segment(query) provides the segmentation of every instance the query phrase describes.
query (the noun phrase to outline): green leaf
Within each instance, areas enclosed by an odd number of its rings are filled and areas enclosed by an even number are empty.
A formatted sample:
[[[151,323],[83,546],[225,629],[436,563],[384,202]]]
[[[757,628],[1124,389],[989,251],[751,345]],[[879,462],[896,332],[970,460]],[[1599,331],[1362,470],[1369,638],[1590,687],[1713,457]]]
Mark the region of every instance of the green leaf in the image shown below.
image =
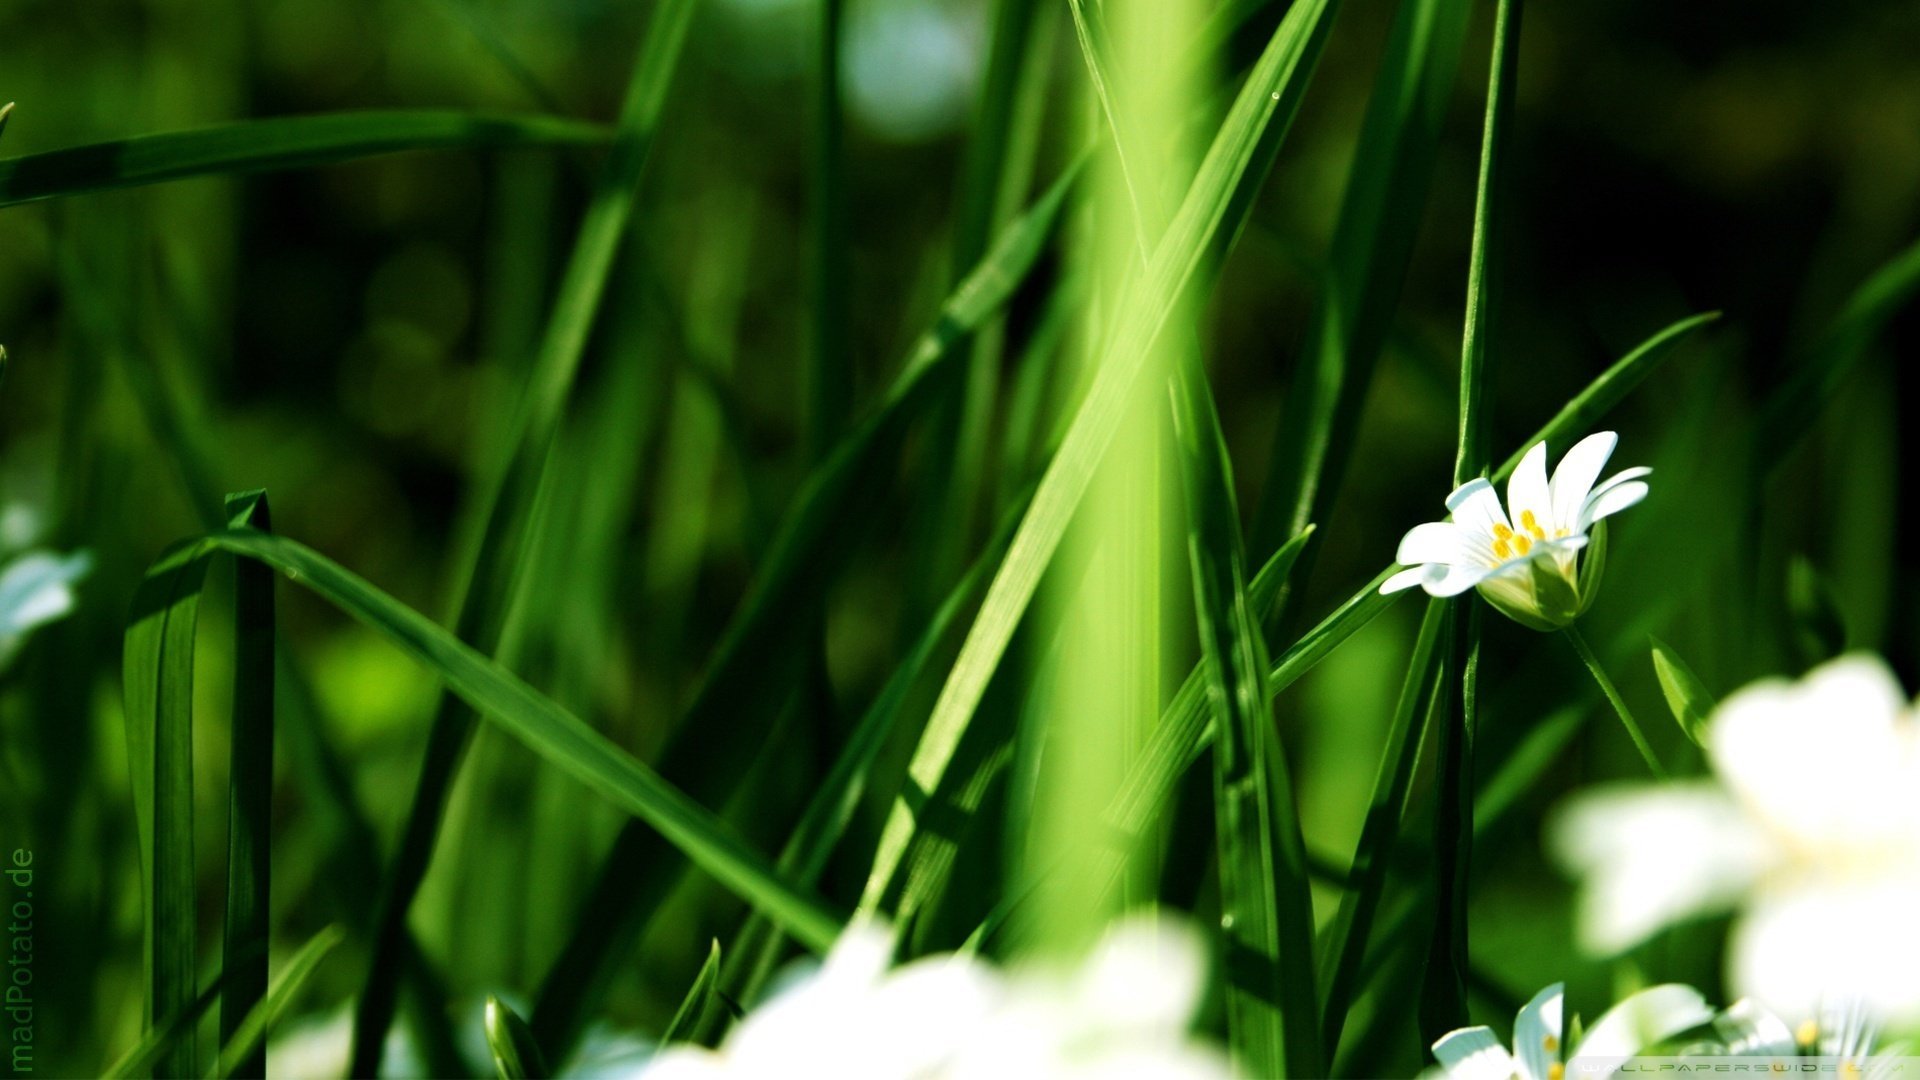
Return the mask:
[[[670,0],[654,9],[640,57],[629,80],[612,148],[595,184],[538,351],[507,431],[498,441],[497,462],[483,475],[476,498],[475,520],[485,522],[454,606],[453,627],[458,638],[491,655],[505,637],[516,584],[546,492],[558,429],[638,197],[638,189],[698,0]],[[473,732],[474,715],[452,696],[443,696],[435,715],[409,813],[379,901],[372,962],[356,1011],[349,1071],[357,1075],[376,1075],[395,1008],[408,913],[436,845],[453,781]]]
[[[593,145],[607,142],[612,134],[606,126],[558,117],[445,111],[364,111],[247,121],[201,130],[149,135],[0,160],[0,207],[103,190],[148,185],[193,177],[304,168],[399,152],[444,148]]]
[[[694,1040],[718,1000],[718,988],[722,953],[718,940],[711,941],[710,952],[687,995],[661,1037],[660,1042],[663,1046]]]
[[[1325,520],[1350,456],[1364,401],[1398,301],[1425,206],[1472,5],[1464,0],[1413,0],[1398,4],[1361,128],[1328,255],[1329,271],[1305,333],[1305,352],[1295,373],[1276,434],[1268,474],[1273,480],[1261,503],[1253,538],[1253,551],[1268,550],[1312,520]]]
[[[166,552],[137,589],[123,648],[123,676],[129,760],[145,888],[143,897],[146,988],[145,1030],[152,1031],[189,1009],[195,997],[197,911],[193,843],[193,639],[207,563],[194,545],[180,545]],[[198,1076],[194,1040],[184,1037],[163,1056],[156,1070],[165,1075]]]
[[[267,564],[386,638],[422,664],[479,713],[575,778],[653,827],[726,886],[766,911],[809,948],[824,950],[836,939],[843,920],[817,898],[781,878],[761,854],[751,850],[708,809],[699,805],[579,718],[420,614],[325,557],[290,539],[238,528],[208,537],[189,550],[222,550]]]
[[[222,1042],[234,1041],[244,1019],[267,991],[270,882],[271,814],[274,768],[275,605],[273,573],[262,565],[247,563],[236,566],[234,684],[229,777],[228,868],[223,949],[227,988],[222,998],[219,1029]],[[271,519],[265,491],[253,491],[227,497],[230,524],[271,532]],[[265,1077],[264,1051],[234,1065],[232,1076]]]
[[[1425,739],[1440,677],[1437,648],[1447,616],[1446,602],[1430,597],[1391,721],[1373,791],[1348,875],[1354,887],[1345,893],[1326,935],[1323,1002],[1323,1040],[1330,1054],[1337,1050],[1357,987],[1373,919],[1385,890],[1391,854],[1397,844],[1420,748]]]
[[[1333,0],[1301,0],[1290,9],[1234,103],[1146,271],[1128,288],[1093,384],[1046,471],[946,682],[909,769],[910,783],[922,791],[936,791],[967,726],[1130,403],[1138,376],[1173,312],[1220,239],[1236,235],[1293,118],[1329,30]],[[863,906],[869,907],[885,894],[917,828],[914,810],[902,800],[896,803],[881,837]]]
[[[509,1007],[493,995],[489,995],[485,1006],[485,1030],[497,1077],[501,1080],[537,1080],[550,1075],[540,1050],[525,1022]]]
[[[227,1042],[220,1055],[216,1076],[223,1078],[239,1075],[236,1070],[250,1060],[263,1059],[266,1040],[272,1029],[288,1012],[319,964],[345,937],[345,932],[337,926],[330,926],[308,941],[289,961],[285,969],[262,1000],[250,1011]]]
[[[1715,699],[1695,674],[1669,645],[1650,635],[1652,665],[1669,708],[1682,730],[1696,745],[1705,746],[1707,723],[1716,704]]]
[[[1175,424],[1183,463],[1189,523],[1189,553],[1210,710],[1214,718],[1215,808],[1222,932],[1227,942],[1227,1011],[1229,1046],[1237,1063],[1254,1075],[1319,1076],[1326,1072],[1318,1027],[1313,949],[1313,910],[1302,839],[1286,756],[1275,727],[1267,685],[1268,661],[1259,619],[1249,598],[1229,461],[1214,409],[1197,366],[1188,363],[1174,380]]]
[[[897,465],[896,456],[915,418],[934,401],[950,373],[954,346],[1002,307],[1043,255],[1082,166],[1077,161],[1028,211],[1003,230],[989,254],[948,297],[933,325],[915,341],[886,400],[806,481],[771,544],[742,604],[730,620],[693,701],[661,756],[660,769],[701,799],[717,805],[740,779],[794,681],[801,622],[792,613],[809,610],[858,547],[859,531],[874,519],[878,492]],[[542,1044],[555,1052],[573,1043],[610,965],[621,962],[672,882],[675,853],[646,828],[625,828],[604,863],[568,943],[542,983],[530,1021]]]
[[[1847,648],[1848,636],[1844,617],[1830,587],[1810,560],[1803,555],[1797,554],[1790,560],[1787,571],[1786,605],[1791,623],[1793,648],[1801,664],[1811,667],[1839,655]]]

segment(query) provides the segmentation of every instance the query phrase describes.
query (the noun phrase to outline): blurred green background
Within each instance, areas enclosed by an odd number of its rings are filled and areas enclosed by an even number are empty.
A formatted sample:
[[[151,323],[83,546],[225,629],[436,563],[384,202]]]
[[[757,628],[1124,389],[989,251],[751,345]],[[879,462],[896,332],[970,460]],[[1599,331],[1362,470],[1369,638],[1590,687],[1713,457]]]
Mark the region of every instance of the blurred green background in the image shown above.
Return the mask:
[[[120,721],[120,641],[135,583],[165,544],[206,530],[209,497],[251,486],[272,491],[277,527],[436,617],[450,606],[470,481],[507,415],[550,304],[598,155],[578,147],[412,153],[296,172],[190,181],[0,209],[0,336],[12,358],[0,397],[0,501],[42,522],[42,544],[97,556],[75,616],[40,633],[0,678],[0,848],[31,847],[53,900],[41,906],[43,1072],[89,1073],[139,1037],[139,869]],[[1771,474],[1752,464],[1753,417],[1860,282],[1920,234],[1920,14],[1913,4],[1548,0],[1527,5],[1507,239],[1510,274],[1494,350],[1494,454],[1501,457],[1635,342],[1694,311],[1725,312],[1605,423],[1623,434],[1615,464],[1655,466],[1653,498],[1615,524],[1606,592],[1586,625],[1669,761],[1687,760],[1645,659],[1648,633],[1672,643],[1716,692],[1851,646],[1883,651],[1913,686],[1920,662],[1908,404],[1920,321],[1900,312],[1809,434]],[[543,613],[508,664],[642,756],[657,748],[809,464],[802,397],[812,315],[808,211],[817,11],[811,0],[711,0],[698,11],[626,246],[569,412],[555,520],[597,523],[592,549],[551,551],[553,588],[520,600]],[[601,0],[88,0],[0,4],[0,101],[17,101],[0,157],[243,119],[360,108],[431,107],[614,116],[652,5]],[[848,0],[841,58],[847,96],[848,338],[858,408],[871,405],[949,287],[956,213],[992,23],[987,0]],[[1470,28],[1411,272],[1303,610],[1315,619],[1385,564],[1406,527],[1439,516],[1453,457],[1455,374],[1492,6]],[[1203,315],[1206,354],[1250,517],[1264,474],[1393,4],[1349,0],[1274,176]],[[529,993],[566,936],[618,813],[487,729],[465,771],[413,925],[468,1013],[486,992]],[[274,858],[275,947],[294,948],[327,922],[364,920],[370,897],[332,861],[359,839],[315,791],[340,784],[388,851],[402,823],[436,693],[430,677],[319,601],[282,589],[283,638],[339,772],[283,737]],[[1597,999],[1630,975],[1572,952],[1567,885],[1538,853],[1540,815],[1574,784],[1636,772],[1637,759],[1566,649],[1488,618],[1482,752],[1496,761],[1543,717],[1571,707],[1592,720],[1479,856],[1473,928],[1489,1016],[1558,977]],[[929,529],[955,528],[974,551],[999,507],[942,524],[914,499],[943,458],[917,442],[901,460],[889,509],[831,592],[820,728],[796,731],[734,810],[751,838],[775,849],[807,784],[947,586],[918,578]],[[1310,850],[1338,864],[1352,848],[1418,614],[1401,603],[1280,699]],[[688,883],[621,973],[605,1008],[611,1025],[656,1030],[740,908],[703,881]],[[205,880],[220,879],[228,640],[210,603],[200,663]],[[1078,143],[1081,70],[1064,4],[1040,3],[1035,30],[1056,54],[1035,175],[1047,183]],[[305,1005],[324,1024],[359,987],[359,939],[322,971]],[[1712,951],[1657,944],[1635,961],[1651,977],[1716,984]],[[826,892],[857,895],[884,802],[873,801]],[[1022,295],[1006,324],[1015,344],[1044,329],[1040,306]],[[1412,1037],[1377,1050],[1380,1069],[1412,1069]]]

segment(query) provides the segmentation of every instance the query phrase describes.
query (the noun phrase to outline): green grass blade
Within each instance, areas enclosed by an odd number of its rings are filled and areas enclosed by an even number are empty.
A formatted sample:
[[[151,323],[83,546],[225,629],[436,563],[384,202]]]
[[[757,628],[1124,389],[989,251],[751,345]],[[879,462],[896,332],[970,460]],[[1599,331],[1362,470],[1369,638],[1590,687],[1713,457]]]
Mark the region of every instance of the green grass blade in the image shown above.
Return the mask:
[[[1698,314],[1681,319],[1657,332],[1617,361],[1571,400],[1530,438],[1520,444],[1491,476],[1496,485],[1510,475],[1528,449],[1540,442],[1561,443],[1585,433],[1671,356],[1676,346],[1694,331],[1718,319],[1718,311]]]
[[[400,152],[447,148],[490,148],[605,144],[613,133],[602,125],[552,116],[397,110],[352,112],[246,121],[202,130],[147,135],[0,160],[0,207],[112,189],[150,185],[195,177],[305,168]]]
[[[182,1040],[190,1038],[201,1019],[221,997],[226,988],[226,980],[223,974],[201,990],[186,1009],[147,1029],[140,1040],[99,1073],[106,1080],[139,1077],[152,1073],[156,1064]]]
[[[1353,887],[1344,893],[1326,938],[1323,1003],[1324,1042],[1330,1053],[1337,1050],[1355,991],[1373,919],[1385,887],[1392,852],[1397,841],[1437,681],[1437,646],[1447,614],[1447,604],[1434,598],[1428,604],[1391,721],[1374,787],[1348,877]]]
[[[847,181],[842,96],[842,29],[844,0],[820,0],[819,48],[813,136],[811,310],[812,352],[808,368],[807,397],[803,411],[810,462],[820,461],[837,445],[853,415],[854,370],[849,345],[851,250],[848,237]]]
[[[1254,552],[1269,550],[1313,521],[1325,521],[1350,456],[1364,401],[1406,276],[1425,206],[1472,5],[1464,0],[1409,0],[1398,5],[1361,128],[1328,257],[1329,272],[1306,331],[1305,352],[1294,375],[1270,459],[1272,486],[1262,501],[1252,540]]]
[[[1716,705],[1715,699],[1698,677],[1670,646],[1656,637],[1650,637],[1651,662],[1665,699],[1676,721],[1689,739],[1699,746],[1705,746],[1706,723]]]
[[[1254,1075],[1321,1076],[1325,1070],[1318,1029],[1313,950],[1313,910],[1302,838],[1285,754],[1275,726],[1267,687],[1268,661],[1258,615],[1248,597],[1244,556],[1227,455],[1212,404],[1193,364],[1175,379],[1175,410],[1189,518],[1189,553],[1210,706],[1217,735],[1213,746],[1221,923],[1227,942],[1227,1007],[1229,1046],[1237,1063]]]
[[[477,710],[515,738],[626,811],[648,822],[722,883],[767,912],[807,947],[824,950],[836,938],[842,921],[819,900],[780,877],[764,857],[748,848],[710,811],[696,803],[586,723],[439,626],[324,556],[288,538],[237,528],[207,538],[187,551],[221,550],[261,562],[318,595],[401,648]],[[169,565],[163,562],[149,579],[164,575]]]
[[[1480,607],[1469,598],[1452,606],[1451,659],[1445,670],[1459,696],[1444,715],[1438,745],[1438,811],[1435,824],[1438,875],[1435,931],[1422,994],[1420,1017],[1423,1038],[1430,1041],[1467,1023],[1466,980],[1469,965],[1467,911],[1473,820],[1473,745],[1475,736]],[[1486,405],[1492,318],[1501,295],[1498,279],[1506,161],[1517,75],[1520,11],[1518,0],[1499,0],[1496,11],[1469,271],[1461,363],[1458,438],[1454,475],[1455,486],[1482,475],[1488,466]]]
[[[128,749],[145,882],[143,959],[146,978],[146,1027],[150,1031],[189,1009],[195,997],[196,919],[193,836],[192,712],[193,708],[193,637],[208,564],[190,544],[166,552],[137,590],[125,639],[123,659]],[[163,1075],[198,1076],[194,1040],[188,1034],[165,1054],[156,1068]]]
[[[717,1003],[719,978],[722,967],[722,953],[719,943],[716,939],[711,944],[710,952],[687,995],[659,1040],[663,1046],[693,1040],[704,1025],[704,1020]]]
[[[697,797],[716,805],[737,782],[795,678],[794,657],[803,625],[791,613],[810,609],[856,548],[859,528],[874,517],[873,507],[913,421],[938,395],[952,369],[953,347],[999,310],[1044,254],[1080,168],[1076,163],[1023,215],[1003,230],[989,254],[949,296],[934,324],[914,343],[886,401],[807,480],[771,544],[743,603],[729,622],[690,709],[661,757],[661,769]],[[576,1038],[609,969],[630,953],[635,937],[673,880],[674,851],[644,827],[625,829],[605,862],[573,935],[544,980],[530,1021],[543,1046],[556,1056]]]
[[[454,627],[459,638],[491,654],[503,637],[509,604],[542,495],[559,425],[636,201],[639,185],[698,0],[669,0],[654,11],[640,57],[629,82],[611,152],[597,180],[514,419],[499,445],[498,466],[482,479],[475,518],[485,523],[455,609]],[[351,1072],[377,1074],[395,1004],[406,918],[438,838],[452,782],[473,732],[474,715],[449,695],[436,712],[409,814],[379,901],[373,958],[355,1016]]]
[[[1765,402],[1754,427],[1755,476],[1764,478],[1783,463],[1868,353],[1868,345],[1886,322],[1920,292],[1920,241],[1899,252],[1857,288],[1819,339],[1804,351]]]
[[[498,1080],[538,1080],[550,1075],[540,1050],[525,1022],[509,1007],[490,994],[486,1001],[485,1026],[487,1039]]]
[[[267,991],[270,876],[271,816],[274,758],[275,614],[273,573],[261,565],[247,563],[236,566],[234,688],[230,749],[227,892],[222,956],[228,984],[221,1002],[219,1031],[222,1043],[233,1042],[245,1018]],[[230,524],[271,532],[270,511],[265,491],[252,491],[227,498]],[[264,1051],[234,1065],[232,1076],[265,1077]]]
[[[1327,35],[1334,6],[1329,0],[1303,0],[1289,11],[1237,98],[1145,274],[1130,288],[1094,383],[1045,474],[936,703],[924,737],[910,767],[911,782],[924,792],[936,790],[950,760],[1129,404],[1138,375],[1158,337],[1224,229],[1228,238],[1237,232],[1293,118]],[[863,907],[883,896],[915,830],[914,812],[898,802],[881,838]]]
[[[263,1059],[266,1041],[272,1029],[288,1012],[312,975],[329,953],[346,938],[344,931],[336,926],[327,928],[308,941],[288,962],[286,968],[263,999],[250,1011],[222,1050],[215,1076],[222,1078],[239,1076],[238,1069],[249,1060]]]

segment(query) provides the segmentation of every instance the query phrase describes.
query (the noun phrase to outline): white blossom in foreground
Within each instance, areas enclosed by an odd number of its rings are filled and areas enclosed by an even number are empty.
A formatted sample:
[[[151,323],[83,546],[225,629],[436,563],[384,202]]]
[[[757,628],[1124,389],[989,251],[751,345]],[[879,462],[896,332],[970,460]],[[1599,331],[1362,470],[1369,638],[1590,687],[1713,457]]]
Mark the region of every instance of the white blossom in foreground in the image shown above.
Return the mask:
[[[1920,712],[1908,704],[1894,676],[1878,658],[1856,654],[1822,665],[1798,683],[1768,679],[1727,698],[1708,721],[1706,744],[1715,780],[1605,789],[1574,799],[1551,828],[1551,845],[1564,865],[1586,880],[1578,925],[1584,947],[1598,955],[1618,954],[1676,920],[1738,907],[1728,953],[1728,978],[1735,989],[1796,1023],[1819,1016],[1822,1002],[1856,999],[1875,1019],[1904,1028],[1920,1025]]]
[[[74,587],[91,569],[91,556],[85,553],[63,556],[48,551],[34,550],[21,555],[0,569],[0,668],[5,668],[32,629],[64,617],[75,605]]]
[[[1477,477],[1458,488],[1445,500],[1452,520],[1417,525],[1401,540],[1395,561],[1413,567],[1395,574],[1379,587],[1384,594],[1419,586],[1434,597],[1451,597],[1475,588],[1496,609],[1530,628],[1549,632],[1569,625],[1593,603],[1604,562],[1604,531],[1594,529],[1603,519],[1641,501],[1648,494],[1647,467],[1630,468],[1595,484],[1618,440],[1614,432],[1600,432],[1583,439],[1567,452],[1549,481],[1545,441],[1530,447],[1508,480],[1505,506],[1490,481]]]
[[[1432,1050],[1446,1076],[1455,1080],[1562,1080],[1568,1076],[1597,1079],[1610,1076],[1629,1058],[1668,1038],[1709,1021],[1714,1014],[1697,990],[1677,984],[1655,986],[1632,995],[1602,1015],[1586,1032],[1571,1053],[1565,1045],[1564,984],[1554,984],[1541,991],[1517,1014],[1511,1052],[1486,1025],[1453,1030],[1433,1044]]]
[[[780,1077],[800,1080],[990,1080],[1111,1077],[1144,1080],[1226,1080],[1231,1074],[1224,1056],[1189,1037],[1188,1028],[1202,992],[1205,964],[1203,943],[1188,929],[1162,920],[1130,919],[1115,925],[1077,970],[999,969],[984,960],[960,954],[929,957],[891,968],[892,933],[871,924],[851,927],[815,971],[793,982],[738,1023],[716,1051],[680,1046],[666,1048],[641,1074],[644,1080],[705,1080]]]

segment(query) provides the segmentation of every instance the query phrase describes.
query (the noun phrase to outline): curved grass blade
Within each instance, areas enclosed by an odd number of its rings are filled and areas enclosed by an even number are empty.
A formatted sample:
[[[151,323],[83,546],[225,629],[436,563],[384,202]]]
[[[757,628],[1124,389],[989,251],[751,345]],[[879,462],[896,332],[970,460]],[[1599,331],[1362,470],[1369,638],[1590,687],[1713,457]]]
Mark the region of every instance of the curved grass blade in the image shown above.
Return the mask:
[[[1216,732],[1213,748],[1221,924],[1226,943],[1228,1037],[1235,1060],[1254,1075],[1318,1076],[1325,1072],[1318,1029],[1313,950],[1313,911],[1305,854],[1286,758],[1275,727],[1267,686],[1268,662],[1259,619],[1249,597],[1228,457],[1211,401],[1196,366],[1188,363],[1174,380],[1175,424],[1182,456],[1189,524],[1189,553],[1209,704]]]
[[[106,1080],[117,1080],[149,1074],[156,1063],[180,1040],[188,1037],[206,1013],[226,990],[227,981],[224,971],[201,991],[187,1008],[148,1030],[141,1040],[99,1073]]]
[[[525,1022],[509,1007],[494,996],[489,995],[485,1006],[485,1030],[497,1077],[501,1080],[540,1080],[550,1074],[538,1046]]]
[[[193,708],[193,641],[207,564],[193,545],[180,545],[164,554],[137,590],[124,642],[123,671],[129,761],[145,883],[143,901],[147,1031],[161,1027],[169,1018],[189,1011],[195,998],[196,923],[193,836],[192,712]],[[185,1036],[164,1054],[155,1069],[163,1075],[198,1076],[194,1039]]]
[[[1057,454],[1049,465],[944,686],[909,771],[912,784],[924,792],[937,789],[956,748],[1132,398],[1137,376],[1180,300],[1213,254],[1216,240],[1236,234],[1295,114],[1330,28],[1333,0],[1302,0],[1290,10],[1237,97],[1146,272],[1131,285],[1110,338],[1110,349]],[[876,903],[887,891],[916,827],[914,811],[904,802],[897,802],[880,841],[863,907]]]
[[[310,977],[324,959],[345,937],[344,930],[331,925],[311,939],[289,961],[286,968],[263,999],[252,1008],[228,1040],[220,1055],[216,1076],[222,1078],[237,1076],[239,1067],[251,1060],[264,1058],[265,1044],[273,1026],[284,1017]]]
[[[809,609],[856,548],[857,529],[873,517],[872,508],[914,419],[937,397],[952,369],[953,347],[1003,306],[1043,255],[1082,166],[1076,163],[1029,210],[1002,232],[990,253],[949,297],[934,324],[914,343],[886,401],[807,480],[770,547],[746,598],[729,623],[693,702],[660,759],[660,769],[701,800],[718,805],[743,772],[743,762],[761,741],[798,669],[792,662],[804,623],[790,613]],[[671,886],[676,853],[648,829],[636,826],[622,830],[577,921],[578,928],[543,981],[530,1022],[541,1043],[556,1058],[573,1043],[608,970],[629,954],[641,927]]]
[[[270,882],[271,813],[274,757],[275,618],[274,577],[270,569],[250,562],[236,566],[234,684],[230,753],[227,892],[222,956],[228,984],[221,1001],[219,1030],[222,1043],[234,1043],[245,1018],[267,991]],[[228,496],[227,508],[231,525],[271,532],[270,510],[264,490]],[[265,1077],[264,1049],[232,1065],[231,1076]]]
[[[511,599],[545,488],[559,425],[638,195],[638,188],[698,0],[669,0],[654,10],[641,54],[629,82],[611,151],[597,180],[543,338],[507,434],[499,443],[498,466],[482,478],[475,517],[484,524],[457,602],[453,624],[458,638],[491,655],[502,640]],[[437,842],[453,780],[473,733],[474,715],[454,696],[443,696],[435,715],[409,813],[379,901],[372,963],[356,1012],[350,1070],[357,1075],[376,1075],[394,1011],[407,914]]]
[[[718,1001],[718,986],[721,969],[722,952],[718,940],[711,941],[710,955],[702,966],[689,992],[661,1037],[661,1045],[693,1041]]]
[[[1328,257],[1328,272],[1306,331],[1305,346],[1275,439],[1268,475],[1274,479],[1255,521],[1252,550],[1270,550],[1311,522],[1328,520],[1334,494],[1345,472],[1365,400],[1406,275],[1425,206],[1472,5],[1464,0],[1409,0],[1398,5],[1361,128]]]
[[[1705,746],[1707,720],[1716,705],[1714,697],[1690,668],[1665,641],[1650,636],[1651,661],[1665,699],[1677,723],[1695,745]]]
[[[147,135],[0,160],[0,207],[118,188],[143,186],[202,176],[298,169],[402,152],[448,148],[487,148],[596,145],[608,142],[613,132],[603,125],[552,116],[461,112],[380,110],[254,120],[200,130]]]

